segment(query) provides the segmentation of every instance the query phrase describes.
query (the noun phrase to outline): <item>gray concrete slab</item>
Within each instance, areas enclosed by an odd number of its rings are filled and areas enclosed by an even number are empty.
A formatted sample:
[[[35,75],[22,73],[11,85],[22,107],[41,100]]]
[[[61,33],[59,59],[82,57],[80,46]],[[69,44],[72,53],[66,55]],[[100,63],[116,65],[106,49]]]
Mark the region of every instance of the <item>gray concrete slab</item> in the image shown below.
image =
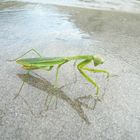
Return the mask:
[[[0,75],[0,140],[20,140],[24,139],[39,140],[60,140],[78,140],[91,140],[95,139],[100,140],[138,140],[140,136],[140,93],[140,46],[140,16],[139,14],[108,11],[79,8],[60,6],[55,6],[31,3],[11,2],[0,3]],[[96,74],[88,73],[101,86],[100,95],[101,101],[97,101],[96,97],[92,98],[86,98],[87,96],[95,93],[95,88],[82,77],[72,62],[66,64],[60,69],[59,84],[59,88],[54,88],[53,84],[55,80],[55,68],[49,72],[39,70],[29,75],[19,65],[14,62],[8,62],[7,59],[12,59],[18,57],[31,48],[35,48],[44,56],[52,57],[61,56],[67,56],[89,54],[100,54],[106,59],[105,63],[97,68],[103,69],[107,69],[110,73],[119,76],[110,77],[108,81],[103,74]],[[13,99],[18,92],[23,80],[25,84],[18,97]],[[32,52],[25,57],[36,57]]]

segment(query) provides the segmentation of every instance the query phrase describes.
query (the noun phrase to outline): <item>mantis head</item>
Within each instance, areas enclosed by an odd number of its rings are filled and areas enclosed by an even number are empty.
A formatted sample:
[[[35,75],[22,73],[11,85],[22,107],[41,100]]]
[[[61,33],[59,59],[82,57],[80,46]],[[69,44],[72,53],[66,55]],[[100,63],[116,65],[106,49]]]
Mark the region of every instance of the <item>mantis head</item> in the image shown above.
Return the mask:
[[[94,62],[94,66],[96,66],[104,63],[104,59],[99,55],[94,55],[93,58]]]

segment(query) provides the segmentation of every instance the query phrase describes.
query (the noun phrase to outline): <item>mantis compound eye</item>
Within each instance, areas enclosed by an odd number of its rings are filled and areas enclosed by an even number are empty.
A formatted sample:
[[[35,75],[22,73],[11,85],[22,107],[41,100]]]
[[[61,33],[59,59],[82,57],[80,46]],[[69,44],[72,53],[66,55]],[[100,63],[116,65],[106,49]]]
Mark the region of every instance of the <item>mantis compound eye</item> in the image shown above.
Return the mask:
[[[94,62],[94,66],[96,66],[100,64],[103,64],[104,63],[104,59],[99,55],[95,55],[93,56]]]

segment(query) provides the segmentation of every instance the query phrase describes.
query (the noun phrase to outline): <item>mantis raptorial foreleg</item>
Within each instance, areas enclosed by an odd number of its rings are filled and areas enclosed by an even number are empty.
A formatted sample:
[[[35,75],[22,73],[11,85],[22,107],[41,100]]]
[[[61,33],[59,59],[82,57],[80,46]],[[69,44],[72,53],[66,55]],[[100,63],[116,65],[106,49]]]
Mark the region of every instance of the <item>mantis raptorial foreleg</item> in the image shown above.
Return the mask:
[[[83,69],[91,72],[98,73],[104,73],[108,76],[106,77],[109,78],[109,74],[110,75],[108,71],[104,70],[97,69],[93,69],[85,67]]]
[[[27,54],[32,51],[40,57],[43,57],[39,54],[41,53],[38,53],[35,49],[31,49],[19,57],[15,59],[11,60],[7,60],[10,61],[15,61],[21,58]]]
[[[99,86],[97,85],[95,81],[94,81],[83,71],[85,66],[91,62],[91,60],[86,60],[81,62],[80,62],[77,67],[79,71],[87,80],[88,81],[93,85],[96,87],[96,95],[98,95],[99,90]]]

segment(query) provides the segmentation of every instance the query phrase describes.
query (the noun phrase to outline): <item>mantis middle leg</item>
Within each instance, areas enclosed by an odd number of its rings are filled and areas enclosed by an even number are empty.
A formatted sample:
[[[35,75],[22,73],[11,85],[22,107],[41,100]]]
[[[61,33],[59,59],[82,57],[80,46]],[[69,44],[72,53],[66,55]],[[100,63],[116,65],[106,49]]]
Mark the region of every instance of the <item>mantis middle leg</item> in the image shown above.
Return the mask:
[[[79,71],[86,79],[88,81],[94,86],[96,87],[96,95],[98,95],[99,91],[99,87],[95,81],[94,81],[83,71],[85,66],[91,62],[93,60],[87,60],[80,62],[77,67]]]
[[[54,66],[50,66],[47,68],[45,68],[42,70],[51,71]]]
[[[55,87],[57,87],[58,75],[60,67],[64,64],[68,62],[68,60],[65,60],[65,61],[58,65],[57,67],[56,74]]]

